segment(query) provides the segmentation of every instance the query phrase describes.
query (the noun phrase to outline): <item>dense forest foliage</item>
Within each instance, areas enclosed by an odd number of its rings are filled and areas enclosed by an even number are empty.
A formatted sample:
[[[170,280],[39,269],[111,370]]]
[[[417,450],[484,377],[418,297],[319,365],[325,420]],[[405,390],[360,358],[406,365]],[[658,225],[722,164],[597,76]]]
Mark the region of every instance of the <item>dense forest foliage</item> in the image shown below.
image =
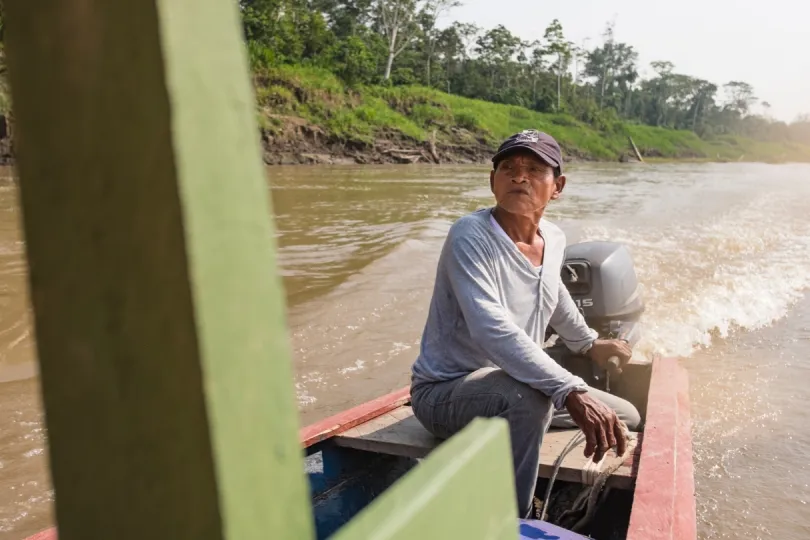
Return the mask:
[[[518,37],[503,25],[488,29],[449,20],[460,0],[237,0],[257,92],[260,125],[270,136],[283,130],[284,118],[300,118],[334,139],[370,144],[380,132],[423,142],[431,138],[451,145],[483,142],[490,145],[516,130],[532,127],[553,130],[568,150],[585,158],[614,159],[626,152],[626,136],[632,136],[647,153],[667,157],[700,157],[711,159],[810,160],[810,113],[787,123],[769,117],[769,104],[757,97],[754,87],[743,81],[709,81],[679,73],[670,61],[652,62],[653,77],[641,78],[637,52],[632,45],[617,40],[610,22],[591,48],[570,42],[560,21],[552,20],[531,42]],[[4,43],[5,19],[0,0],[0,115],[13,116],[6,74]]]
[[[738,135],[764,141],[810,143],[810,116],[802,116],[789,124],[769,118],[769,104],[757,98],[754,88],[744,81],[712,82],[677,72],[673,63],[664,60],[651,63],[655,75],[647,80],[639,76],[638,54],[632,45],[615,40],[613,26],[608,24],[598,44],[588,49],[569,41],[559,20],[550,21],[544,32],[532,41],[523,40],[502,25],[487,29],[457,22],[440,27],[437,21],[449,19],[458,0],[239,0],[251,62],[256,71],[286,65],[310,66],[329,70],[350,86],[383,85],[416,85],[430,87],[455,95],[528,108],[540,112],[566,113],[601,130],[621,121],[669,128],[690,130],[705,138],[721,135]]]

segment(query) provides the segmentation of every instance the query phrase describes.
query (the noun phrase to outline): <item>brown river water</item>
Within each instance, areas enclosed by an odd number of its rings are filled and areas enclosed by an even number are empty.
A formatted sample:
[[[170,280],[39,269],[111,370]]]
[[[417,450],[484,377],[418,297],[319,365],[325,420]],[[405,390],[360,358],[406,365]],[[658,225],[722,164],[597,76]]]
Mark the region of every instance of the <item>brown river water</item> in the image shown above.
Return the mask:
[[[572,166],[565,194],[548,215],[566,230],[570,242],[603,238],[629,244],[646,298],[645,335],[635,354],[657,353],[681,356],[690,373],[700,538],[772,538],[794,540],[810,538],[810,300],[805,296],[810,283],[810,166],[741,164],[591,165]],[[492,203],[486,167],[367,167],[269,168],[269,189],[273,198],[296,369],[296,391],[303,425],[408,384],[409,366],[416,354],[434,277],[436,258],[451,222],[463,214]],[[42,422],[26,284],[26,270],[15,188],[7,169],[0,179],[0,540],[17,540],[51,525],[53,494],[49,483],[46,440]]]

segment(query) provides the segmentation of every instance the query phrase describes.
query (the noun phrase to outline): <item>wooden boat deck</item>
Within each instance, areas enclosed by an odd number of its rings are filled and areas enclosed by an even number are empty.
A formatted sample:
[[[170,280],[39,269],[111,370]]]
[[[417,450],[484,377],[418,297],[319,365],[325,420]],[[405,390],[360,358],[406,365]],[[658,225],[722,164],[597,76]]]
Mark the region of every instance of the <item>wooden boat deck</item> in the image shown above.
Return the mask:
[[[443,442],[428,432],[413,415],[411,407],[407,405],[402,405],[334,436],[334,443],[339,446],[379,453],[414,458],[424,458]],[[540,453],[541,461],[539,471],[539,478],[550,478],[553,472],[554,462],[569,442],[580,430],[567,428],[566,430],[550,430],[544,438]],[[583,470],[589,461],[583,454],[585,443],[583,442],[566,456],[560,468],[557,478],[564,481],[583,483]],[[641,445],[639,436],[639,443],[633,452],[609,479],[607,485],[621,489],[633,489],[636,475]],[[604,463],[610,463],[615,459],[616,455],[611,449]]]

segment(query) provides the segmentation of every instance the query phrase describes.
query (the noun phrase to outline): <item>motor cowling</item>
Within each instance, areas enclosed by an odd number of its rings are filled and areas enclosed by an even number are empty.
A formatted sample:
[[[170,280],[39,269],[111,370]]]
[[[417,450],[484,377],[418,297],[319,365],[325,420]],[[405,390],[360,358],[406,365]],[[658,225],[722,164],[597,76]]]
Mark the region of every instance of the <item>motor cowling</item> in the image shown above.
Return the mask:
[[[632,331],[637,325],[645,308],[632,257],[627,247],[621,243],[602,241],[592,241],[570,245],[566,250],[564,263],[561,269],[561,279],[590,327],[597,331],[602,338],[623,337],[633,344],[638,339]]]
[[[602,241],[590,241],[567,246],[561,272],[561,279],[590,328],[596,330],[600,338],[608,339],[615,338],[625,339],[633,347],[641,338],[641,317],[645,308],[632,257],[628,248],[621,243]],[[567,369],[581,377],[592,387],[606,389],[604,371],[599,368],[588,358],[572,352],[558,339],[554,344],[546,348],[547,353]],[[554,328],[548,327],[547,339],[554,335]]]

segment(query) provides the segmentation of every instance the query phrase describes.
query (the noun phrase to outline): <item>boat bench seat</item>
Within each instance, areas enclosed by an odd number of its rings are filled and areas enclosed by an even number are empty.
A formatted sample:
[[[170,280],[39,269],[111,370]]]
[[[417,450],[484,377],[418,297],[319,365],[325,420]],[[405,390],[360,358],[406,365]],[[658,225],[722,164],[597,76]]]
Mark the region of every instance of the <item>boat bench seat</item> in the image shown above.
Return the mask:
[[[410,406],[405,405],[334,436],[333,441],[338,446],[389,455],[414,458],[424,458],[443,442],[428,432],[414,416]],[[554,468],[554,462],[568,443],[579,431],[577,428],[576,429],[550,430],[544,438],[540,452],[541,460],[539,471],[539,478],[550,478]],[[634,451],[607,481],[606,485],[620,489],[633,489],[635,481],[641,444],[641,435]],[[557,479],[570,482],[583,482],[583,470],[589,460],[583,456],[584,442],[566,456],[560,468]],[[608,457],[615,457],[615,453],[611,450]]]

